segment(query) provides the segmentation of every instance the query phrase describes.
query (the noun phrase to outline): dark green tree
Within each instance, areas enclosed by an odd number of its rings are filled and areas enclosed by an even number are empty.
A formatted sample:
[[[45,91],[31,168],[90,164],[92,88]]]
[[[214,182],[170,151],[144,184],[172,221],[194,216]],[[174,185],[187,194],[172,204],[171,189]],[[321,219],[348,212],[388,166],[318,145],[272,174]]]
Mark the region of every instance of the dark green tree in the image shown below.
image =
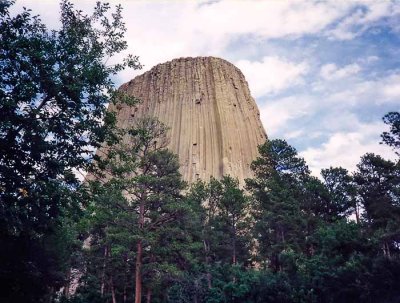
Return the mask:
[[[320,225],[312,235],[312,239],[314,246],[314,253],[310,256],[306,258],[301,258],[297,261],[299,265],[298,275],[300,279],[300,288],[305,294],[309,292],[306,297],[308,302],[355,302],[364,301],[367,297],[364,292],[370,287],[367,280],[368,274],[366,269],[367,265],[368,252],[372,247],[372,243],[364,238],[360,225],[353,222],[348,222],[343,219],[323,225]]]
[[[399,156],[400,142],[400,113],[398,112],[390,112],[384,116],[383,119],[384,123],[390,126],[390,131],[388,132],[384,132],[381,136],[384,143],[392,147],[396,150],[398,150],[396,152]]]
[[[369,234],[377,236],[380,242],[383,253],[386,257],[391,257],[392,253],[399,253],[398,243],[400,242],[400,231],[399,227],[400,217],[400,175],[399,162],[395,163],[389,160],[385,160],[381,156],[373,154],[366,154],[361,159],[354,176],[357,187],[357,193],[364,211],[363,216],[365,223],[369,230]]]
[[[83,201],[76,189],[80,185],[75,172],[87,168],[93,149],[108,137],[115,120],[112,114],[105,111],[109,102],[117,102],[117,95],[111,78],[126,66],[140,68],[136,57],[129,57],[123,62],[110,66],[106,65],[107,59],[126,49],[127,45],[123,38],[126,29],[122,20],[120,6],[111,15],[109,4],[97,4],[92,15],[85,15],[67,1],[61,1],[61,29],[53,31],[48,30],[38,16],[33,16],[28,9],[12,17],[9,10],[14,1],[2,1],[0,5],[0,214],[0,254],[2,261],[0,267],[0,282],[6,291],[0,293],[0,300],[7,301],[39,302],[43,296],[58,287],[64,278],[60,264],[50,264],[57,259],[45,246],[45,239],[50,238],[59,230],[65,216],[75,216],[81,209]],[[131,101],[120,96],[118,100]]]
[[[309,177],[309,171],[304,160],[297,155],[297,151],[283,140],[269,140],[259,147],[260,156],[251,165],[255,175],[253,179],[246,180],[247,186],[253,195],[254,201],[253,209],[256,222],[255,225],[255,237],[259,244],[259,250],[260,260],[268,267],[276,271],[280,271],[284,269],[281,261],[281,255],[293,251],[300,251],[304,250],[305,239],[308,224],[306,214],[302,211],[304,202],[304,181]]]
[[[100,253],[94,249],[93,256],[104,255],[98,267],[104,270],[93,273],[98,279],[99,292],[104,296],[106,284],[112,298],[126,297],[127,293],[126,287],[130,288],[136,302],[141,302],[143,286],[148,300],[171,277],[178,274],[184,266],[180,264],[186,262],[185,251],[182,243],[188,242],[187,235],[181,227],[186,213],[190,211],[184,201],[181,192],[185,187],[179,172],[179,163],[177,157],[165,149],[165,126],[153,118],[143,118],[133,128],[125,131],[124,139],[117,144],[107,147],[104,154],[98,161],[98,170],[92,176],[99,174],[100,179],[90,181],[93,200],[92,207],[87,209],[89,224],[88,234],[94,241],[97,236],[97,243],[101,245]],[[130,260],[134,260],[134,271],[130,270]],[[120,276],[121,272],[129,274]]]
[[[186,197],[186,203],[192,204],[193,215],[191,220],[192,250],[192,265],[186,272],[189,279],[176,281],[169,290],[168,297],[169,302],[239,302],[250,293],[250,283],[243,282],[241,277],[249,277],[252,273],[247,271],[251,258],[250,254],[252,247],[251,222],[249,198],[239,186],[238,180],[225,175],[220,181],[213,178],[207,183],[200,181],[192,185]]]
[[[360,224],[360,212],[356,197],[356,190],[353,178],[349,174],[347,170],[343,168],[339,167],[335,168],[331,167],[331,168],[322,170],[321,173],[324,183],[329,193],[332,203],[330,212],[338,218],[342,218],[354,214],[356,218],[356,222]]]
[[[251,241],[250,236],[250,227],[251,222],[250,218],[249,199],[245,194],[243,190],[239,188],[239,181],[229,176],[224,176],[220,181],[212,178],[209,183],[210,195],[209,202],[211,207],[215,207],[216,211],[215,215],[209,223],[214,232],[219,232],[222,236],[216,248],[219,252],[219,261],[225,260],[224,256],[229,256],[231,264],[235,265],[239,263],[248,263],[249,254]]]

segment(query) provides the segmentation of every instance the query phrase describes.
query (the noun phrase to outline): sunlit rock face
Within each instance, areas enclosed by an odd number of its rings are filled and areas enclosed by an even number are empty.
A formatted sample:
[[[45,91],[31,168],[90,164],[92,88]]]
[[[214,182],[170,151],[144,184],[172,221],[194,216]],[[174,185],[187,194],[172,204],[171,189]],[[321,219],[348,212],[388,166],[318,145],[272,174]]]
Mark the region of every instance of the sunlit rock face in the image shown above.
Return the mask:
[[[137,119],[148,116],[155,116],[169,128],[168,134],[169,142],[168,148],[179,156],[183,178],[190,183],[198,179],[208,181],[211,175],[218,179],[225,175],[230,175],[238,178],[242,185],[245,179],[251,176],[250,164],[257,156],[257,146],[265,142],[266,134],[259,117],[259,111],[255,102],[251,95],[245,78],[241,71],[232,64],[222,59],[211,57],[198,57],[194,58],[180,58],[156,66],[147,72],[122,85],[119,89],[138,98],[143,102],[132,108],[125,106],[111,106],[110,110],[117,112],[118,125],[124,127],[134,124]]]

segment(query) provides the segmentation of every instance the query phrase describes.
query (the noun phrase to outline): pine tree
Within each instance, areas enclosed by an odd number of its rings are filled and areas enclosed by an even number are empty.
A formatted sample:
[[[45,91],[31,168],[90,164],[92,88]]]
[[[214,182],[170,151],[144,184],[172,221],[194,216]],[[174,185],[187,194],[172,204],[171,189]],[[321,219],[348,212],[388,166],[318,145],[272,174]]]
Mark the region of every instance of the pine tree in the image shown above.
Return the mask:
[[[243,190],[239,188],[239,181],[229,176],[224,176],[221,180],[211,179],[208,186],[209,196],[207,203],[205,203],[205,208],[209,209],[208,228],[212,228],[209,232],[220,236],[217,246],[214,246],[214,253],[218,261],[226,261],[225,259],[228,255],[231,260],[226,263],[235,265],[239,263],[248,263],[248,254],[250,250],[250,245],[251,239],[249,239],[250,224],[249,211],[249,199],[245,194]]]
[[[400,175],[399,162],[395,163],[373,154],[367,154],[362,157],[360,162],[357,166],[357,170],[354,175],[355,181],[357,185],[357,191],[361,204],[365,211],[363,217],[369,229],[370,234],[375,234],[381,242],[383,254],[389,258],[393,252],[399,253],[397,244],[400,240],[400,231],[399,227],[400,217]]]
[[[124,139],[117,144],[107,148],[105,155],[98,160],[98,174],[101,179],[90,181],[94,199],[93,208],[89,212],[94,212],[96,220],[101,227],[102,241],[105,260],[110,251],[118,254],[120,262],[128,256],[133,256],[135,263],[134,278],[135,288],[134,293],[136,302],[141,302],[143,294],[143,284],[146,290],[147,301],[151,300],[153,289],[162,282],[162,275],[174,275],[177,269],[174,262],[169,262],[175,259],[179,253],[174,247],[179,241],[179,237],[186,237],[175,224],[185,213],[187,209],[183,202],[183,197],[181,193],[185,185],[178,170],[179,164],[177,157],[165,149],[165,139],[166,129],[163,124],[152,118],[145,118],[137,122],[134,128],[125,131]],[[115,266],[110,270],[115,273]]]
[[[400,142],[400,113],[398,112],[390,112],[384,116],[383,119],[384,123],[390,126],[390,131],[388,132],[384,132],[381,136],[384,143],[392,147],[393,147],[393,149],[397,150],[396,152],[399,156]]]
[[[256,222],[255,225],[255,237],[259,244],[259,253],[264,264],[276,271],[281,271],[282,269],[281,255],[291,251],[295,251],[299,252],[304,250],[305,240],[308,225],[307,219],[303,211],[304,204],[302,200],[304,196],[304,181],[309,175],[309,171],[303,159],[297,156],[297,151],[283,140],[272,140],[267,142],[259,147],[260,156],[251,165],[255,175],[253,179],[246,180],[247,186],[253,195],[254,201],[253,209]]]
[[[329,191],[330,199],[332,202],[331,209],[331,213],[337,218],[344,218],[354,213],[357,223],[360,223],[360,212],[358,203],[356,197],[356,190],[353,178],[349,174],[347,170],[341,167],[335,168],[331,167],[331,168],[322,170],[321,173],[324,183],[328,191]]]

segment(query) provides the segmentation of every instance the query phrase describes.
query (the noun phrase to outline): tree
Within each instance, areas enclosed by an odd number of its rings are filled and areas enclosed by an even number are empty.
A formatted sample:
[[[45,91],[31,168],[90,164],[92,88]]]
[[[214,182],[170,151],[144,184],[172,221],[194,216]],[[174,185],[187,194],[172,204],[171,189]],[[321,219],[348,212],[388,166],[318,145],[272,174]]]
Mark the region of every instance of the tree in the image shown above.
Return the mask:
[[[87,167],[90,162],[92,151],[108,138],[115,120],[115,116],[105,110],[109,102],[120,102],[133,103],[133,99],[125,98],[115,91],[111,77],[127,66],[139,69],[137,57],[130,56],[123,62],[110,66],[106,65],[107,59],[126,49],[127,45],[123,38],[126,29],[122,20],[120,5],[109,18],[110,5],[97,3],[92,16],[75,10],[72,4],[65,0],[61,4],[61,29],[54,31],[48,30],[38,16],[34,16],[26,9],[15,16],[10,16],[9,9],[14,1],[2,1],[0,5],[0,113],[0,219],[1,255],[14,254],[15,261],[2,262],[0,278],[2,285],[12,284],[7,293],[1,292],[8,302],[15,293],[25,296],[25,302],[38,302],[41,296],[62,280],[60,273],[55,274],[48,266],[32,257],[39,257],[43,253],[43,258],[49,260],[40,242],[58,228],[67,213],[72,216],[81,210],[83,202],[76,193],[79,182],[75,172]],[[22,294],[20,288],[24,281],[35,281],[43,285],[40,291],[34,287]],[[19,273],[17,277],[10,272]],[[12,282],[8,277],[15,277]]]
[[[249,246],[251,241],[248,236],[250,228],[249,213],[249,199],[239,187],[239,181],[229,176],[224,176],[220,182],[215,179],[211,179],[210,183],[210,187],[214,189],[212,194],[218,197],[215,202],[218,210],[218,220],[222,226],[220,227],[226,230],[225,235],[229,235],[228,239],[230,243],[227,246],[230,252],[232,263],[234,265],[238,264],[238,258],[242,263],[246,261],[246,256],[250,248]]]
[[[354,182],[352,177],[351,177],[346,169],[339,167],[335,168],[331,167],[328,169],[323,169],[321,173],[324,183],[329,193],[331,202],[330,212],[334,217],[338,218],[342,218],[346,217],[351,214],[355,214],[356,222],[359,223],[360,221],[359,207],[356,198],[356,190]]]
[[[251,243],[250,233],[251,227],[249,204],[249,198],[245,195],[244,190],[240,189],[238,180],[229,176],[225,176],[220,180],[213,178],[203,187],[204,193],[202,203],[204,210],[204,215],[202,225],[203,233],[204,253],[206,257],[206,263],[209,265],[220,262],[233,265],[249,263],[249,255]]]
[[[361,204],[365,211],[363,216],[369,230],[369,234],[375,234],[378,238],[382,246],[382,250],[385,256],[390,257],[393,252],[399,252],[398,245],[400,241],[400,232],[399,228],[400,216],[400,175],[399,162],[395,163],[389,160],[384,159],[378,155],[372,154],[366,154],[361,159],[354,176],[357,187],[357,192]]]
[[[297,151],[283,140],[270,140],[259,147],[260,156],[252,163],[251,168],[254,170],[255,178],[246,180],[247,187],[253,195],[254,201],[253,209],[256,222],[255,225],[255,237],[258,241],[259,245],[259,253],[266,265],[275,271],[282,271],[281,255],[292,250],[302,252],[308,225],[307,218],[304,211],[305,207],[304,196],[304,182],[309,175],[309,171],[303,159],[297,156]]]
[[[354,222],[342,219],[328,224],[320,225],[312,235],[315,250],[313,255],[306,258],[301,258],[298,262],[300,268],[299,272],[302,282],[302,288],[312,292],[314,300],[308,300],[306,301],[327,302],[357,302],[365,300],[364,293],[369,287],[367,277],[366,269],[369,265],[366,261],[368,252],[373,244],[365,238],[361,229],[361,225]]]
[[[187,207],[183,202],[183,197],[181,193],[185,185],[178,170],[179,164],[177,157],[165,149],[165,142],[166,129],[163,124],[152,118],[145,118],[138,121],[132,129],[124,130],[125,136],[118,144],[107,147],[103,156],[99,158],[97,168],[101,178],[90,182],[94,199],[93,208],[89,210],[89,214],[94,213],[95,223],[92,227],[94,232],[100,225],[100,239],[105,260],[109,260],[109,251],[113,252],[121,262],[126,258],[126,254],[131,255],[135,261],[134,279],[135,285],[135,302],[141,302],[143,285],[147,291],[146,298],[150,302],[153,291],[161,282],[164,275],[174,275],[177,270],[175,264],[183,258],[178,248],[179,242],[186,241],[186,234],[179,229],[179,224],[175,225],[187,211]],[[110,283],[111,296],[115,297],[115,287]],[[108,276],[116,282],[115,273]],[[101,278],[101,290],[105,279]],[[114,266],[110,272],[116,272]],[[94,235],[90,228],[89,234]],[[102,271],[101,276],[106,276]]]
[[[392,147],[396,150],[400,149],[400,113],[398,112],[390,112],[384,116],[383,119],[384,123],[390,126],[390,130],[389,132],[385,132],[381,135],[383,142],[384,143]],[[395,152],[399,155],[399,151]]]
[[[303,158],[298,157],[296,149],[289,145],[285,140],[276,139],[274,140],[267,140],[264,144],[259,146],[259,150],[260,156],[251,165],[252,169],[257,177],[260,178],[266,179],[276,174],[287,179],[300,179],[309,174],[309,170]]]

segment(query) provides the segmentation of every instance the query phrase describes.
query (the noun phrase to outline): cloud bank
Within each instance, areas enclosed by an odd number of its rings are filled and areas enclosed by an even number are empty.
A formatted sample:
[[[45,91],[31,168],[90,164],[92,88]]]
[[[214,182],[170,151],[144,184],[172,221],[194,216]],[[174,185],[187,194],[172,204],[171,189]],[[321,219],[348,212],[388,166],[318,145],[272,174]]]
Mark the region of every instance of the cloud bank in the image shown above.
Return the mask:
[[[380,143],[379,135],[386,128],[380,118],[388,111],[399,110],[400,86],[400,43],[399,32],[400,2],[367,0],[361,1],[306,1],[300,0],[278,1],[148,1],[108,0],[112,4],[122,3],[127,28],[128,52],[140,56],[144,71],[123,71],[116,80],[117,84],[122,84],[155,65],[177,57],[196,56],[214,56],[221,57],[237,65],[245,75],[252,93],[260,107],[261,117],[269,136],[287,139],[305,157],[315,175],[324,167],[340,165],[352,170],[364,152],[380,153],[384,156],[394,158],[394,153]],[[32,8],[34,13],[41,15],[50,28],[59,26],[58,17],[58,1],[19,0],[13,10],[18,11],[24,6]],[[77,8],[90,13],[95,1],[76,1]]]

